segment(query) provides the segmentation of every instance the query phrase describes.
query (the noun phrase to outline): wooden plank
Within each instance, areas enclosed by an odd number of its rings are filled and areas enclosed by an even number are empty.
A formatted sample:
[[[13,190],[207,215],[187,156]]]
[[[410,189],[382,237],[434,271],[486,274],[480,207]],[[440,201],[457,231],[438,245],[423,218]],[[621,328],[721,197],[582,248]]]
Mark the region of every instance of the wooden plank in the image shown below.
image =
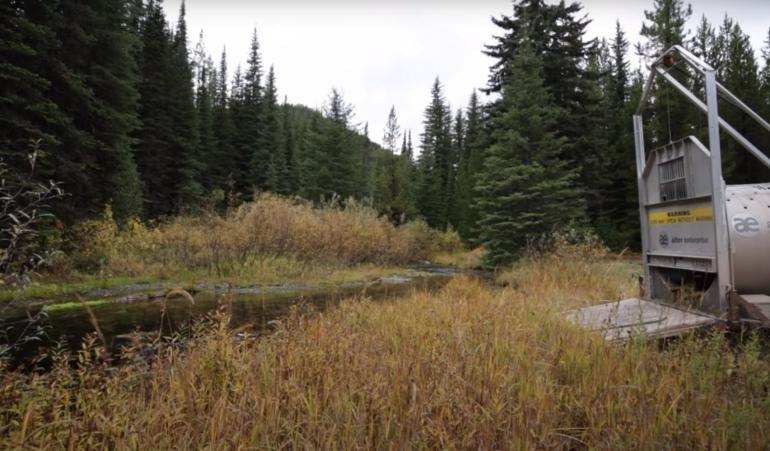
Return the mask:
[[[636,298],[614,302],[606,303],[570,311],[564,314],[565,318],[587,329],[601,331],[608,341],[624,341],[636,335],[642,335],[652,338],[663,338],[679,335],[685,331],[710,325],[716,323],[717,319],[702,313],[682,310],[669,306]]]

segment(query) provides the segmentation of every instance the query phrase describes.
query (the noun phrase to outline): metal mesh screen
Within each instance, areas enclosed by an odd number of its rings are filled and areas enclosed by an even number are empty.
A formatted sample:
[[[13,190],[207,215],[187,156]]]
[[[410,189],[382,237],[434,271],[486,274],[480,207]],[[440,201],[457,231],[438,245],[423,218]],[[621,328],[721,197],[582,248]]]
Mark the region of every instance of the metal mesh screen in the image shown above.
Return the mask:
[[[670,161],[659,164],[660,184],[660,191],[661,201],[666,201],[682,199],[687,197],[687,193],[685,169],[684,158],[680,157]]]

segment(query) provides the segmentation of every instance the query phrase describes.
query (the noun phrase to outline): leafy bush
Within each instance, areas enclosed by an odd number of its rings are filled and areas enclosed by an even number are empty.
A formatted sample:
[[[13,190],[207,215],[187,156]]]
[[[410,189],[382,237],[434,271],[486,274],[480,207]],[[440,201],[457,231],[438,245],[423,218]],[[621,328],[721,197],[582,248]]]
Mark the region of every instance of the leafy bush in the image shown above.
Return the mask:
[[[7,285],[23,285],[29,282],[29,275],[46,263],[51,251],[45,243],[44,231],[55,219],[50,210],[50,202],[64,195],[58,184],[52,181],[45,183],[35,182],[33,178],[37,156],[37,144],[33,143],[33,151],[29,156],[29,171],[25,174],[12,172],[3,161],[0,161],[0,281]]]

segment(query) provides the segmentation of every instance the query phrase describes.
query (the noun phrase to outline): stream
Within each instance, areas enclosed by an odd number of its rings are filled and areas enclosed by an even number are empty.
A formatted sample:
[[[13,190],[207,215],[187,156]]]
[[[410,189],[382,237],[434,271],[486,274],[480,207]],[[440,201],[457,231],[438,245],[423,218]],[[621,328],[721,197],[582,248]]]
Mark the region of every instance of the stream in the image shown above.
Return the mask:
[[[249,334],[260,335],[271,331],[270,323],[285,316],[294,305],[305,304],[320,311],[351,296],[364,295],[375,300],[387,300],[401,297],[416,289],[436,290],[442,287],[455,275],[462,272],[455,269],[423,264],[402,275],[386,276],[372,281],[348,283],[332,287],[306,286],[293,284],[231,288],[213,285],[198,286],[192,303],[183,296],[175,296],[166,300],[157,285],[119,287],[86,294],[85,298],[100,298],[98,302],[88,302],[110,351],[116,352],[136,336],[157,337],[163,319],[163,335],[170,334],[216,310],[225,297],[230,307],[232,327],[246,326]],[[65,308],[47,308],[40,306],[24,309],[16,309],[0,314],[0,345],[13,345],[7,352],[12,367],[29,367],[36,357],[44,353],[57,343],[65,343],[70,350],[78,349],[83,338],[95,330],[87,309],[81,305],[70,305]],[[166,313],[162,315],[165,303]]]

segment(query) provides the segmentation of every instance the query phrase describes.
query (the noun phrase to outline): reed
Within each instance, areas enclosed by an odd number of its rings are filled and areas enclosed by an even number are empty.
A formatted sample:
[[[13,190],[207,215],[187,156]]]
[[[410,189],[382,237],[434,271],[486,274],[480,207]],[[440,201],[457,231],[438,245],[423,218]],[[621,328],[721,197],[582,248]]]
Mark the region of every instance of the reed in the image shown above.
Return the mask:
[[[87,344],[80,352],[80,365],[74,370],[62,359],[52,372],[41,374],[3,373],[0,394],[1,447],[166,449],[170,448],[433,449],[551,449],[555,448],[642,449],[764,449],[767,445],[767,426],[770,422],[770,368],[765,341],[753,336],[736,345],[718,331],[706,337],[692,335],[666,344],[637,341],[624,345],[607,344],[600,337],[563,321],[558,314],[566,308],[634,294],[633,264],[606,256],[566,255],[534,257],[500,276],[503,288],[461,276],[436,293],[418,291],[395,302],[373,302],[364,298],[352,299],[319,315],[299,309],[276,325],[273,333],[254,342],[238,342],[226,327],[226,314],[198,327],[197,337],[185,353],[169,347],[150,364],[107,368]]]

